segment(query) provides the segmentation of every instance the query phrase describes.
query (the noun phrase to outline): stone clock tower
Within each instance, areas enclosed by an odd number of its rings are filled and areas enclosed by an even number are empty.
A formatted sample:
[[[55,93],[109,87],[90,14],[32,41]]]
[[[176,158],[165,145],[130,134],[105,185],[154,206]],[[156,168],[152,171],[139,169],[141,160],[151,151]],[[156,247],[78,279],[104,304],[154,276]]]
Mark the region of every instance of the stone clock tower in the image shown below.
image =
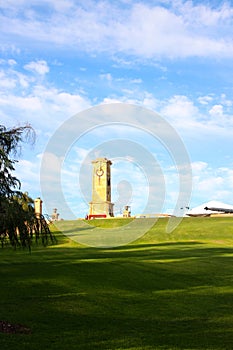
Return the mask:
[[[111,203],[111,165],[112,165],[111,161],[105,158],[98,158],[92,162],[93,167],[92,180],[92,201],[90,202],[90,206],[89,215],[105,215],[108,217],[114,217],[113,210],[113,203]]]

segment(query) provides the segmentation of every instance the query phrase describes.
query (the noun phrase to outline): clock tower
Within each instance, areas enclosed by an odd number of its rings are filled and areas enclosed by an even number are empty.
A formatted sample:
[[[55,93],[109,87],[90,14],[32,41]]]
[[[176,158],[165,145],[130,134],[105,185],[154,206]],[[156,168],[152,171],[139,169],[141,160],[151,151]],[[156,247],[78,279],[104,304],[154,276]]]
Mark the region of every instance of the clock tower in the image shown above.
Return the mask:
[[[92,162],[93,167],[92,174],[92,201],[90,202],[90,206],[89,215],[105,215],[108,217],[114,217],[113,210],[113,203],[111,203],[111,168],[112,162],[105,158],[98,158]]]

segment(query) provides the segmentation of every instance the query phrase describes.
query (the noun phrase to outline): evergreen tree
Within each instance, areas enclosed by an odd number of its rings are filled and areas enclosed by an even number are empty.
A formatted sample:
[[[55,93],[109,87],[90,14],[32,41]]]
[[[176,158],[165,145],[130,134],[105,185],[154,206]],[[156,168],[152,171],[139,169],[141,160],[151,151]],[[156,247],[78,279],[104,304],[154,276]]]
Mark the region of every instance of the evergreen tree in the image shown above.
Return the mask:
[[[53,241],[53,237],[43,216],[44,215],[36,216],[34,212],[33,201],[34,200],[29,197],[27,192],[23,193],[20,190],[21,184],[19,179],[13,175],[15,169],[14,164],[18,161],[14,158],[19,154],[22,141],[30,142],[34,142],[35,137],[35,133],[32,127],[28,123],[27,125],[8,129],[4,125],[0,125],[0,239],[2,246],[9,241],[14,247],[19,246],[27,247],[30,249],[33,236],[38,240],[41,236],[43,244],[47,243],[49,236]]]

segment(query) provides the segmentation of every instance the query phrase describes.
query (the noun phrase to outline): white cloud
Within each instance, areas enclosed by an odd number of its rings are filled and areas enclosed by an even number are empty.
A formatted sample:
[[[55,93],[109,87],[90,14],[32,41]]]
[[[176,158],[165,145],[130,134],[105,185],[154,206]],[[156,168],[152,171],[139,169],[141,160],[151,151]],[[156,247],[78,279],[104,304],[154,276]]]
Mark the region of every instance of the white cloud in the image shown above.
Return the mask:
[[[131,82],[131,83],[136,84],[141,84],[142,83],[142,79],[138,78],[134,78],[136,79],[132,79]]]
[[[171,2],[170,8],[162,5],[153,5],[149,3],[137,2],[129,2],[127,6],[107,1],[96,2],[91,0],[86,3],[78,4],[73,1],[43,1],[41,5],[41,12],[29,2],[23,1],[15,3],[13,8],[11,1],[7,1],[3,7],[4,11],[0,17],[3,34],[9,36],[19,35],[26,40],[40,41],[47,44],[64,45],[70,49],[89,52],[109,52],[110,54],[119,52],[147,58],[204,56],[205,57],[233,57],[232,27],[233,9],[229,4],[224,3],[216,9],[208,5],[197,5],[192,2],[186,1]],[[35,68],[35,62],[33,68],[46,74],[46,67]]]
[[[66,111],[66,117],[68,117],[81,111],[86,109],[91,106],[90,105],[89,101],[83,97],[77,94],[71,94],[66,92],[62,92],[56,91],[53,97],[53,100],[54,108],[59,110],[60,111]]]
[[[203,105],[207,105],[213,101],[213,96],[207,95],[205,96],[201,96],[198,98],[198,102]]]
[[[194,100],[184,95],[174,95],[168,99],[160,101],[157,105],[157,111],[161,116],[166,118],[177,131],[185,135],[192,135],[210,137],[214,135],[223,135],[228,136],[232,135],[233,129],[233,117],[231,107],[231,102],[233,101],[227,99],[225,95],[223,103],[213,103],[217,101],[221,102],[223,100],[223,96],[212,98],[204,97],[200,106],[196,105]],[[207,105],[208,109],[201,109]],[[224,101],[226,101],[226,106],[224,106]]]
[[[30,85],[30,84],[34,82],[34,79],[30,77],[26,76],[26,75],[16,71],[14,73],[18,80],[18,84],[24,89],[28,88]]]
[[[197,123],[199,113],[198,109],[194,104],[188,97],[181,95],[175,95],[168,100],[163,102],[164,106],[160,109],[160,114],[165,117],[170,121],[171,121],[174,126],[180,128],[180,127],[185,128],[189,127],[187,128],[194,127]]]
[[[13,77],[7,76],[4,71],[0,71],[0,89],[3,89],[3,91],[6,89],[11,89],[15,87],[17,82],[16,83],[16,79]]]
[[[192,163],[193,175],[193,196],[196,200],[195,205],[197,205],[210,200],[218,200],[229,203],[233,203],[232,199],[233,179],[233,172],[231,168],[225,168],[227,167],[219,168],[213,168],[209,163],[199,161]]]
[[[233,105],[233,101],[228,99],[226,95],[225,94],[221,94],[221,104],[225,106],[230,107]]]
[[[196,176],[200,174],[200,172],[201,172],[205,171],[208,167],[208,163],[201,161],[197,161],[193,163],[192,164],[192,169],[194,176]]]
[[[204,29],[210,28],[214,28],[220,24],[230,24],[233,14],[233,10],[229,3],[223,2],[222,4],[215,8],[207,4],[199,4],[195,5],[190,1],[183,2],[179,0],[178,2],[174,2],[177,7],[179,11],[182,15],[186,23],[188,23],[194,27],[201,27]]]
[[[0,71],[0,98],[2,109],[1,113],[13,116],[15,113],[17,119],[30,120],[35,127],[44,128],[46,124],[48,130],[54,129],[62,122],[69,117],[92,106],[93,101],[88,99],[85,94],[73,93],[55,88],[51,88],[46,81],[41,85],[40,75],[34,77],[29,73],[21,73],[19,65],[17,65],[17,70],[15,66]],[[125,88],[127,80],[124,78],[121,82],[119,77],[113,80],[111,73],[108,73],[101,78],[114,82],[114,86],[118,84],[123,86],[121,90],[121,95],[117,94],[104,98],[100,103],[109,103],[124,102],[144,106],[159,113],[163,117],[167,119],[178,131],[190,131],[198,130],[198,134],[203,133],[219,132],[228,134],[232,132],[233,121],[231,108],[233,102],[223,93],[218,97],[212,94],[200,96],[198,100],[200,104],[195,105],[195,101],[184,95],[175,95],[162,100],[157,99],[155,95],[145,90],[140,90],[138,86],[130,89]],[[201,111],[202,106],[208,106],[208,112]],[[132,85],[132,78],[127,82]],[[43,118],[40,117],[43,112]],[[53,123],[48,121],[52,119]]]
[[[212,107],[209,111],[210,118],[209,123],[209,124],[213,124],[218,125],[225,129],[226,131],[230,132],[232,131],[233,123],[233,117],[232,112],[230,109],[229,114],[222,104],[216,104],[212,106]]]
[[[159,111],[159,107],[161,107],[162,102],[157,99],[153,94],[146,91],[139,91],[124,89],[122,87],[122,92],[124,92],[125,93],[121,96],[113,97],[106,97],[100,102],[105,104],[118,103],[125,103],[139,105],[144,107],[158,112]]]
[[[13,59],[9,59],[8,62],[9,65],[12,66],[16,65],[18,63]]]
[[[20,66],[17,71],[14,66],[13,68],[2,70],[0,72],[0,92],[1,114],[9,115],[17,121],[29,120],[35,128],[46,130],[54,130],[59,124],[72,115],[88,108],[91,104],[88,99],[77,93],[70,93],[54,88],[49,88],[49,83],[45,82],[41,86],[41,75],[32,77],[29,72],[24,74],[20,72]],[[30,67],[43,73],[44,66],[38,65],[31,65]]]
[[[109,73],[105,73],[107,74],[100,74],[100,78],[108,81],[109,82],[113,81],[111,80],[113,79],[111,74]]]
[[[215,117],[219,118],[217,117],[222,117],[223,115],[223,106],[221,105],[215,105],[210,109],[209,113],[211,116],[215,118]]]
[[[42,109],[42,105],[38,97],[34,96],[21,97],[19,96],[12,95],[8,95],[4,97],[1,97],[0,95],[0,101],[3,108],[3,106],[7,106],[11,107],[14,106],[14,109],[18,110],[18,112],[23,111],[25,112],[30,111],[28,112],[34,111],[38,111]]]
[[[39,61],[33,61],[29,63],[24,66],[25,69],[39,74],[42,75],[44,75],[49,72],[49,67],[46,61],[42,60],[37,60]]]
[[[6,95],[7,91],[11,91],[16,88],[23,87],[21,88],[26,88],[32,83],[35,81],[34,77],[28,76],[27,74],[23,74],[20,70],[20,66],[18,71],[16,68],[17,63],[15,60],[9,59],[8,61],[2,60],[2,62],[0,62],[1,63],[5,65],[7,63],[8,65],[1,70],[0,73],[0,94]]]

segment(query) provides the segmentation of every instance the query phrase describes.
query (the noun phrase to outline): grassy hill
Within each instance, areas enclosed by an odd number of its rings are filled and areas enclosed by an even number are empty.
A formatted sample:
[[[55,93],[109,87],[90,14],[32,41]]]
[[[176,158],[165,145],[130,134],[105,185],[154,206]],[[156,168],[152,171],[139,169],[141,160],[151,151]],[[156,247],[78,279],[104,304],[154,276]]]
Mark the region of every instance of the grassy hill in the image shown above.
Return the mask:
[[[113,219],[96,219],[85,222],[76,220],[72,221],[60,221],[56,223],[57,228],[63,232],[64,234],[80,243],[85,240],[85,236],[87,242],[89,237],[97,235],[101,232],[100,238],[105,239],[104,235],[109,235],[110,231],[117,238],[115,243],[118,247],[121,242],[117,240],[119,237],[119,233],[118,229],[122,229],[122,235],[128,235],[130,240],[132,232],[136,229],[142,229],[141,232],[145,231],[146,233],[142,235],[139,234],[137,239],[128,241],[138,244],[145,243],[171,242],[196,240],[202,242],[221,243],[222,239],[224,243],[233,244],[233,217],[216,218],[210,217],[198,217],[196,218],[183,218],[179,225],[170,233],[167,230],[169,219],[165,218],[156,220],[154,219],[137,219],[133,220],[132,218],[126,219],[119,218]],[[96,228],[103,228],[100,232]]]
[[[6,248],[0,250],[1,271],[0,308],[0,320],[8,321],[11,325],[22,324],[31,332],[10,334],[0,332],[1,349],[24,349],[36,350],[44,348],[54,350],[78,349],[82,350],[105,349],[145,350],[164,349],[232,349],[233,339],[233,316],[232,311],[233,289],[233,218],[186,218],[172,233],[166,233],[167,219],[160,219],[146,234],[127,245],[105,248],[94,248],[83,245],[69,238],[84,234],[83,221],[63,221],[52,227],[59,243],[48,247],[34,246],[31,255],[26,251]],[[95,233],[95,226],[105,228],[107,233],[111,227],[128,227],[130,233],[132,222],[119,219],[91,221],[90,232]],[[61,234],[57,227],[66,234]]]

